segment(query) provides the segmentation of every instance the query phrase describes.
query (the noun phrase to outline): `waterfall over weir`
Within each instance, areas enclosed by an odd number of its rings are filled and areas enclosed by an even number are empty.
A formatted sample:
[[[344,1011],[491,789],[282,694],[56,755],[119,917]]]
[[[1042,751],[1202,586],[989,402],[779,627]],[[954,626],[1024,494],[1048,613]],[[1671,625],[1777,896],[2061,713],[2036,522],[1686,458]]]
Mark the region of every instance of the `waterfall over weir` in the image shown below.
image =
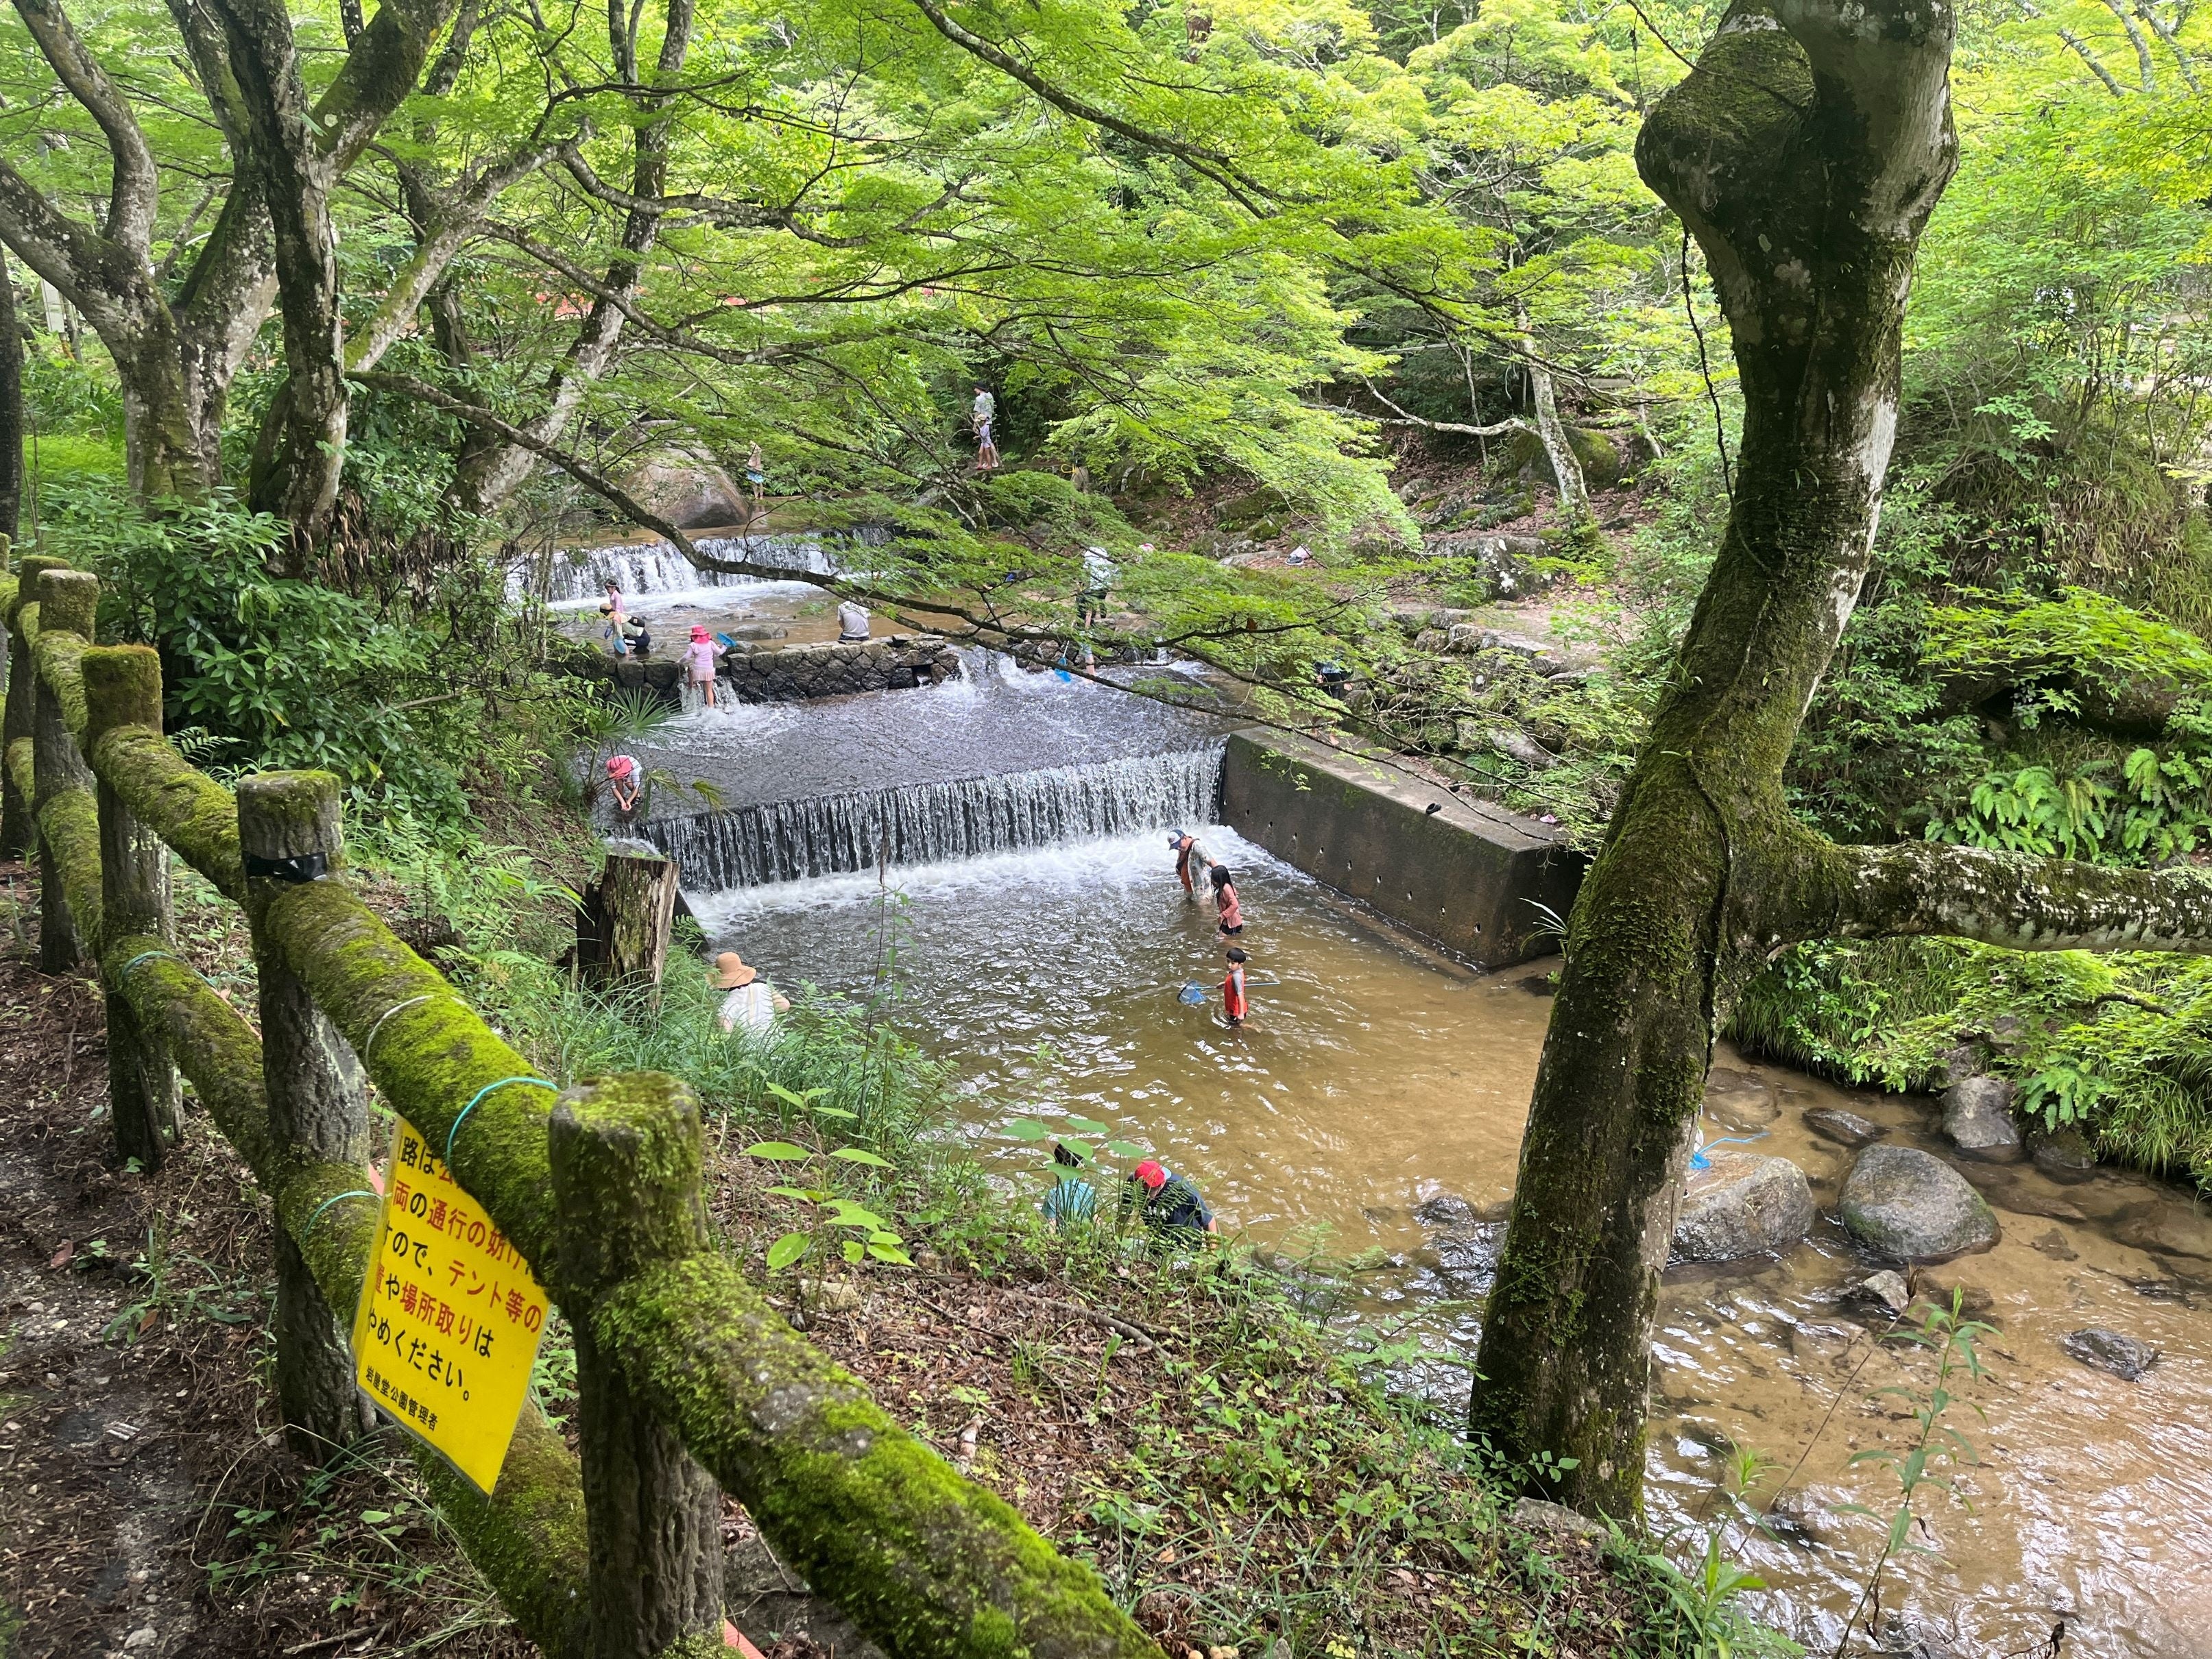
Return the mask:
[[[911,784],[753,805],[723,812],[655,819],[640,827],[641,834],[680,865],[687,890],[710,890],[872,869],[886,855],[893,866],[940,862],[1213,819],[1218,815],[1223,749],[1218,741],[1202,748],[979,777]]]
[[[629,598],[756,583],[764,579],[696,569],[668,542],[650,538],[550,549],[524,562],[508,574],[509,592],[517,599],[537,592],[550,605],[582,605],[599,601],[611,580]],[[778,534],[746,535],[700,532],[690,538],[702,553],[716,557],[749,561],[823,575],[833,568],[819,538]]]

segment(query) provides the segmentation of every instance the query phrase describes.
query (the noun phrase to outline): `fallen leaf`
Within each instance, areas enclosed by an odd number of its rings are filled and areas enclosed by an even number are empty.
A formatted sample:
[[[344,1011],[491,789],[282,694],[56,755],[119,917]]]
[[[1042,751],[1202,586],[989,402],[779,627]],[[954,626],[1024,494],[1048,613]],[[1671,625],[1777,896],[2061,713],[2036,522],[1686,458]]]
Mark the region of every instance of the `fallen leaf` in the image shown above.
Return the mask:
[[[68,1265],[74,1256],[74,1247],[73,1241],[64,1238],[49,1262],[50,1268],[59,1269]]]

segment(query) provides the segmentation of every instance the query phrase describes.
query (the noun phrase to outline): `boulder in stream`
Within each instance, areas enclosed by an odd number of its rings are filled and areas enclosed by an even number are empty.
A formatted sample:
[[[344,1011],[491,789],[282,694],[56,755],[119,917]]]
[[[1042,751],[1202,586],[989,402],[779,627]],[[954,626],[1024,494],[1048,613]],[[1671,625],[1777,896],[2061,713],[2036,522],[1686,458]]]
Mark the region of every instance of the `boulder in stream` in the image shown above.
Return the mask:
[[[1995,1244],[2000,1230],[1990,1206],[1956,1170],[1924,1151],[1880,1144],[1860,1152],[1844,1182],[1838,1212],[1846,1230],[1860,1243],[1892,1259],[1908,1261],[1936,1261]]]
[[[1821,1108],[1805,1111],[1803,1120],[1815,1135],[1853,1150],[1883,1138],[1888,1133],[1885,1127],[1856,1114],[1838,1109]]]
[[[2142,1340],[2109,1329],[2093,1328],[2073,1331],[2060,1340],[2063,1349],[2079,1362],[2103,1370],[2128,1381],[2138,1380],[2160,1356],[2160,1350]]]
[[[1851,1287],[1844,1294],[1845,1300],[1876,1309],[1894,1317],[1902,1314],[1910,1304],[1911,1291],[1904,1277],[1893,1271],[1886,1269],[1872,1274]]]
[[[2036,1139],[2032,1155],[2034,1167],[2057,1180],[2071,1182],[2085,1180],[2095,1172],[2098,1162],[2096,1150],[2085,1133],[2077,1128],[2065,1127],[2047,1133]]]
[[[2131,1207],[2113,1218],[2110,1231],[2116,1241],[2136,1249],[2212,1262],[2212,1221],[2171,1200],[2160,1197]]]
[[[1431,1247],[1438,1275],[1449,1295],[1473,1301],[1486,1296],[1494,1283],[1504,1231],[1503,1224],[1478,1223],[1437,1235]]]
[[[1806,1236],[1815,1212],[1806,1176],[1796,1164],[1784,1158],[1727,1152],[1714,1155],[1709,1169],[1692,1171],[1674,1233],[1674,1251],[1680,1261],[1723,1261],[1788,1250]]]
[[[2021,1140],[2011,1111],[2015,1090],[2007,1079],[1985,1075],[1960,1079],[1946,1090],[1942,1097],[1942,1127],[1945,1134],[1964,1156],[1989,1161],[2012,1161],[2021,1156]]]

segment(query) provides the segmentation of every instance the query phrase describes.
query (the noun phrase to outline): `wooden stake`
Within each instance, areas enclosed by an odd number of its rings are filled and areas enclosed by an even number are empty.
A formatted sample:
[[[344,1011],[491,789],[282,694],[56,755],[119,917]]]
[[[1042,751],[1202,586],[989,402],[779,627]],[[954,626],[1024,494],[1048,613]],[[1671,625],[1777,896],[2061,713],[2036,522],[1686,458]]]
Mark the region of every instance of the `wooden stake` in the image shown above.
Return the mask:
[[[673,860],[611,854],[603,873],[587,893],[584,915],[580,918],[578,963],[588,976],[612,988],[645,991],[654,1002],[665,972],[678,889],[678,868]]]
[[[118,1154],[152,1173],[182,1133],[181,1098],[177,1076],[165,1041],[140,1020],[118,983],[105,987],[111,1103]],[[96,780],[102,878],[102,929],[108,940],[138,935],[173,945],[174,937],[168,850],[158,836],[141,824],[107,782]],[[89,648],[81,659],[88,711],[82,749],[89,756],[103,734],[119,726],[137,726],[159,732],[163,721],[159,654],[148,647]]]
[[[331,878],[343,865],[337,778],[325,772],[278,772],[246,778],[237,789],[240,848],[247,878],[246,904],[258,972],[264,1071],[272,1137],[308,1158],[364,1164],[369,1150],[367,1113],[359,1065],[263,925],[270,901],[283,886]],[[344,1329],[327,1304],[289,1235],[276,1233],[276,1390],[289,1442],[301,1457],[319,1462],[368,1426],[367,1408],[355,1384]]]
[[[94,781],[66,725],[60,702],[50,687],[38,681],[34,692],[34,817],[41,813],[52,794],[73,784],[91,790]],[[97,950],[97,940],[81,939],[53,856],[40,836],[40,970],[52,975],[70,971]],[[40,633],[74,633],[88,641],[93,637],[100,585],[96,575],[65,568],[43,569],[37,578]],[[33,664],[23,665],[34,682],[38,679]]]
[[[9,666],[3,721],[0,721],[0,741],[9,745],[33,737],[36,721],[36,672],[21,624],[21,609],[38,602],[38,576],[47,568],[67,568],[65,562],[44,555],[27,555],[17,561],[18,581],[17,598],[6,616]],[[14,769],[0,766],[5,782],[0,785],[0,856],[28,856],[36,849],[37,836],[31,800],[17,789]]]
[[[594,1297],[652,1267],[697,1254],[707,1246],[706,1220],[701,1184],[704,1139],[696,1101],[679,1082],[661,1074],[633,1074],[581,1086],[563,1094],[549,1122],[549,1149],[560,1237],[557,1272],[564,1309],[572,1309],[588,1538],[592,1659],[651,1659],[721,1632],[720,1489],[636,1395],[592,1330],[589,1310]]]

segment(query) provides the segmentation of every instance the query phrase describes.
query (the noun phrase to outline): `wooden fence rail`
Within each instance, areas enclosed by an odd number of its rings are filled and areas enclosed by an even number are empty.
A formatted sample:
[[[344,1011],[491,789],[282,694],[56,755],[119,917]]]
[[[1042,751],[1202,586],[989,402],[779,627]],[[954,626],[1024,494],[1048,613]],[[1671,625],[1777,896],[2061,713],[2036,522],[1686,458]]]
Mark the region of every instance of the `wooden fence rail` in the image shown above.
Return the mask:
[[[106,1001],[118,1153],[150,1171],[183,1131],[173,1073],[179,1070],[274,1205],[278,1403],[295,1447],[318,1456],[369,1420],[345,1345],[377,1234],[361,1073],[426,1139],[534,1271],[573,1327],[578,1357],[580,1461],[527,1402],[494,1492],[487,1498],[427,1446],[415,1452],[434,1500],[520,1629],[553,1659],[637,1659],[720,1650],[720,1493],[741,1500],[779,1554],[896,1659],[1157,1659],[1160,1650],[1115,1606],[1090,1568],[1060,1556],[1000,1500],[957,1474],[788,1325],[708,1237],[702,1194],[703,1133],[699,1103],[681,1081],[653,1073],[590,1080],[559,1093],[525,1085],[532,1068],[361,900],[346,878],[335,780],[324,774],[261,774],[231,790],[193,769],[161,734],[160,660],[147,647],[94,646],[99,582],[50,556],[28,556],[0,586],[8,644],[0,847],[36,852],[40,874],[43,968],[95,964]],[[260,981],[260,1035],[173,950],[167,859],[173,851],[247,913]]]

